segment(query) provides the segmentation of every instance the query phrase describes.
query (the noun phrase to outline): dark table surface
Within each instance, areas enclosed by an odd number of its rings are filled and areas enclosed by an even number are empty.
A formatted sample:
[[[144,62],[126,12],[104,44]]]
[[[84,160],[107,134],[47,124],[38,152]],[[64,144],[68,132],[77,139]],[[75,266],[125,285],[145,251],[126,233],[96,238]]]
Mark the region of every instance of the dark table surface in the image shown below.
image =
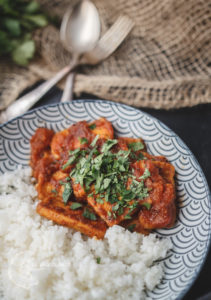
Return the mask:
[[[146,112],[157,118],[172,129],[186,144],[191,150],[197,159],[207,179],[209,185],[211,188],[211,115],[211,104],[203,104],[191,108],[187,108],[165,111],[167,110],[141,109],[141,110]],[[198,277],[187,294],[185,296],[182,300],[194,300],[196,299],[205,300],[211,299],[211,294],[207,295],[207,293],[211,292],[211,248],[200,273]],[[59,102],[62,93],[59,89],[55,88],[45,96],[35,107],[42,105]],[[79,98],[94,99],[94,96],[88,95],[83,95]],[[74,99],[78,99],[75,96]]]

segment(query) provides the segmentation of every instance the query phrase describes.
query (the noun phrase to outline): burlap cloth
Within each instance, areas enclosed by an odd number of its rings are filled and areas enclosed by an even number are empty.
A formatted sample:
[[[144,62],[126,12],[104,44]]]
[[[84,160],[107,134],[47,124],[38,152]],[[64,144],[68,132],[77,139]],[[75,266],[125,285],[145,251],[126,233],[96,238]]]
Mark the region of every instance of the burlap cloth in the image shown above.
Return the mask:
[[[135,23],[135,27],[127,39],[112,56],[102,63],[95,67],[85,66],[80,68],[77,73],[74,90],[77,96],[84,92],[93,94],[103,99],[108,99],[139,107],[165,108],[165,109],[182,107],[211,102],[211,0],[94,0],[99,10],[102,21],[102,28],[103,32],[115,21],[120,14],[125,14],[131,17]],[[16,98],[21,91],[38,80],[48,78],[70,61],[71,55],[64,50],[60,42],[58,29],[48,25],[45,29],[37,31],[35,35],[38,51],[38,55],[27,68],[15,67],[4,61],[0,62],[1,69],[0,76],[0,109],[2,109]],[[51,15],[55,15],[61,18],[66,8],[74,0],[41,0],[42,7]],[[63,88],[64,80],[59,86]]]

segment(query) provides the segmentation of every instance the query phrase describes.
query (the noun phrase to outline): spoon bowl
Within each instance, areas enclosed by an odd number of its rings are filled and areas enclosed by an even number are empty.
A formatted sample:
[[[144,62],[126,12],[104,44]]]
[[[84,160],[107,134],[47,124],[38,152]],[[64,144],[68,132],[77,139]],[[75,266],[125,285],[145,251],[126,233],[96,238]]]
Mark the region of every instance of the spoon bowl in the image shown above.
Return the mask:
[[[101,31],[101,27],[99,14],[97,9],[91,1],[87,0],[82,0],[77,3],[73,8],[68,10],[65,14],[63,18],[60,30],[60,37],[63,44],[66,49],[76,55],[79,55],[92,50],[96,45],[100,37]]]

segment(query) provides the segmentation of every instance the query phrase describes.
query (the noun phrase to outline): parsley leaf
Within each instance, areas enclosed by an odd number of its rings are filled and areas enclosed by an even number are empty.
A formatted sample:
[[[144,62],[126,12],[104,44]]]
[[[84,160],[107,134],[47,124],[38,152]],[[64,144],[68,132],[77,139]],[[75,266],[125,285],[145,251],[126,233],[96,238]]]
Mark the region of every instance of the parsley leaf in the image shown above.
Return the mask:
[[[68,182],[64,184],[64,190],[62,195],[63,199],[63,201],[65,204],[66,205],[69,200],[69,198],[72,193],[72,188],[70,182]]]
[[[128,145],[130,149],[134,150],[132,151],[137,151],[145,149],[144,148],[144,144],[141,142],[134,142],[132,143],[131,143]]]
[[[109,186],[111,182],[111,178],[105,178],[103,182],[104,188],[105,189],[107,189]]]
[[[144,180],[148,178],[149,176],[150,178],[150,174],[151,175],[149,170],[146,168],[143,175],[139,177],[141,178],[138,179]]]
[[[103,145],[102,150],[100,150],[104,153],[107,153],[114,145],[118,143],[119,142],[115,139],[112,140],[108,139]]]
[[[89,128],[92,130],[96,128],[96,124],[93,124],[89,125]]]
[[[131,224],[126,228],[131,232],[133,232],[136,226],[136,224]]]
[[[95,214],[91,212],[88,208],[85,208],[83,212],[83,216],[88,219],[96,221],[94,220],[97,220],[97,218]]]
[[[91,147],[95,147],[96,143],[99,138],[99,135],[96,135],[96,136],[90,145]]]
[[[71,204],[70,208],[73,210],[75,210],[82,207],[83,205],[81,203],[75,202]]]
[[[124,219],[131,219],[132,217],[128,214],[126,215],[125,215]]]
[[[101,260],[100,256],[99,258],[98,256],[96,259],[97,264],[100,264]]]
[[[88,142],[87,138],[83,137],[81,137],[83,138],[79,137],[80,144],[83,144],[81,145],[85,144],[89,143]]]
[[[150,210],[151,206],[151,204],[147,202],[143,202],[141,205],[147,208],[147,210]]]
[[[73,163],[75,162],[78,157],[80,152],[80,149],[80,148],[73,151],[69,151],[70,155],[71,155],[67,162],[62,166],[62,170],[63,170],[69,166]]]

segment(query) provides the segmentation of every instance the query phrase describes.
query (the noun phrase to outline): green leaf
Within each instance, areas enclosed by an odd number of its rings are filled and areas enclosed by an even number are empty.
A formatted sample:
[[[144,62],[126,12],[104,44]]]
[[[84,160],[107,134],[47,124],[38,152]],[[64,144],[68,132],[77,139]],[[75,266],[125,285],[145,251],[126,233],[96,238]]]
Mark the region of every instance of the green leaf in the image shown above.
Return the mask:
[[[144,144],[141,142],[134,142],[132,143],[131,143],[128,145],[130,149],[134,150],[132,151],[137,151],[145,149],[144,148]]]
[[[96,135],[96,136],[90,145],[91,147],[95,147],[96,143],[99,138],[99,135]]]
[[[100,256],[99,258],[98,256],[96,259],[97,264],[100,264],[101,260]]]
[[[24,18],[29,21],[35,25],[39,27],[43,27],[47,25],[48,23],[47,19],[44,15],[38,14],[40,15],[25,15]]]
[[[69,154],[72,155],[78,154],[81,150],[79,149],[81,148],[78,148],[74,150],[69,150]]]
[[[100,191],[103,180],[103,174],[102,173],[97,177],[95,187],[96,194],[97,193]]]
[[[91,212],[88,208],[85,208],[83,214],[84,217],[91,220],[95,220],[93,221],[97,220],[97,218],[95,214]]]
[[[63,199],[63,201],[65,204],[66,205],[69,200],[70,196],[72,193],[72,188],[70,183],[68,182],[69,183],[65,183],[64,186],[64,190],[62,195]]]
[[[103,153],[107,153],[114,145],[118,143],[119,142],[115,139],[111,140],[110,139],[108,140],[103,144],[102,151]]]
[[[96,124],[93,124],[89,125],[89,128],[92,130],[96,128]]]
[[[100,204],[103,204],[104,202],[104,200],[102,198],[98,197],[97,199],[96,197],[96,202]]]
[[[147,210],[150,210],[151,206],[151,204],[147,202],[143,202],[141,205],[147,208]]]
[[[131,219],[132,217],[128,214],[124,216],[124,219]]]
[[[144,180],[148,178],[149,176],[150,178],[150,174],[151,175],[149,170],[147,169],[149,168],[146,168],[143,175],[139,177],[141,178],[138,179]]]
[[[29,61],[33,56],[35,52],[35,44],[33,40],[28,40],[30,41],[26,41],[19,45],[12,53],[12,57],[14,61],[15,62],[20,65],[25,66],[27,65]]]
[[[117,211],[119,209],[119,205],[121,204],[118,203],[113,206],[112,207],[112,211]]]
[[[24,9],[25,12],[30,14],[34,14],[35,13],[39,10],[40,6],[38,2],[34,1],[29,2],[28,4]]]
[[[104,188],[105,189],[107,189],[111,182],[111,179],[109,178],[105,178],[103,182]]]
[[[71,204],[70,208],[73,210],[75,210],[82,207],[83,205],[81,203],[75,202]]]
[[[20,36],[21,32],[20,22],[18,20],[10,18],[7,18],[2,20],[5,27],[8,31],[11,36],[16,37]]]
[[[126,228],[131,232],[133,232],[136,226],[136,224],[131,224]]]
[[[85,144],[89,143],[88,142],[87,138],[83,137],[81,137],[83,138],[79,137],[80,144],[83,144],[81,145]]]
[[[69,166],[76,160],[77,156],[77,155],[70,157],[66,163],[62,166],[62,170],[66,169],[68,166]]]

